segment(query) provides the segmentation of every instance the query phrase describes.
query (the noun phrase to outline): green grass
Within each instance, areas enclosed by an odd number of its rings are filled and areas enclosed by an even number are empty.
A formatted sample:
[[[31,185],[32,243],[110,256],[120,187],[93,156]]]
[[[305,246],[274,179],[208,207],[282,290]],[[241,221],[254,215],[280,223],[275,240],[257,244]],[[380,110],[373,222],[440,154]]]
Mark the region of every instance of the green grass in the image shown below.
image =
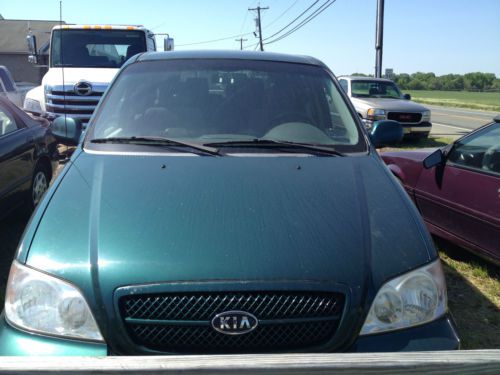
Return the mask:
[[[449,309],[454,317],[462,342],[462,349],[500,348],[500,272],[498,268],[468,253],[462,249],[439,240],[437,244],[440,249],[440,256],[442,261],[447,283]]]
[[[412,90],[404,92],[409,93],[414,101],[426,104],[475,109],[481,110],[498,111],[500,112],[500,92],[479,92],[457,91],[443,91]]]
[[[436,148],[445,146],[453,142],[453,139],[444,137],[428,137],[428,138],[412,140],[403,140],[400,144],[389,147],[385,147],[378,150],[381,153],[390,151],[411,150],[422,148]]]

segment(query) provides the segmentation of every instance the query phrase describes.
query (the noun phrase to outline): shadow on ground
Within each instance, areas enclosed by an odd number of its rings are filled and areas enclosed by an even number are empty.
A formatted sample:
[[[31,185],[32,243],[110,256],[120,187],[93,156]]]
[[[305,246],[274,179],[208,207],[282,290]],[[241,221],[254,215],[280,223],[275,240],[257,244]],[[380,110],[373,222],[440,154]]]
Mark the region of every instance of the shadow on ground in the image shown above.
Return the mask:
[[[412,138],[406,139],[398,145],[402,148],[408,147],[411,148],[420,148],[441,147],[445,146],[449,144],[448,139],[437,138],[433,137],[430,137],[422,139],[416,138]]]
[[[468,252],[461,248],[440,239],[435,239],[437,246],[440,250],[447,283],[449,308],[457,324],[463,349],[500,349],[500,310],[498,305],[498,298],[500,298],[500,291],[496,287],[500,279],[500,272],[499,268]],[[471,279],[475,279],[478,283],[489,278],[491,283],[490,296],[480,290],[463,276],[467,273]],[[460,270],[461,266],[465,270]]]

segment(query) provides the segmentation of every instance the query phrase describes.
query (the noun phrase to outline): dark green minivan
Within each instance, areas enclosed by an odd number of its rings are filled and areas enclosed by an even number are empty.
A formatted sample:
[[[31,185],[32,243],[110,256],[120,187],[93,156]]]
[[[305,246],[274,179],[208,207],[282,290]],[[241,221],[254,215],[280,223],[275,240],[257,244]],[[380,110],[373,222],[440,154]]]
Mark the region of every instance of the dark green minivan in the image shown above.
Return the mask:
[[[265,53],[207,51],[138,54],[125,64],[103,97],[83,137],[77,120],[58,118],[53,124],[53,132],[61,141],[78,143],[72,156],[39,205],[24,234],[10,272],[4,311],[0,318],[0,355],[134,355],[180,353],[230,353],[440,350],[459,349],[459,339],[448,311],[445,281],[435,247],[414,206],[378,156],[373,145],[397,139],[403,135],[399,124],[387,120],[375,124],[369,135],[328,67],[313,58]]]

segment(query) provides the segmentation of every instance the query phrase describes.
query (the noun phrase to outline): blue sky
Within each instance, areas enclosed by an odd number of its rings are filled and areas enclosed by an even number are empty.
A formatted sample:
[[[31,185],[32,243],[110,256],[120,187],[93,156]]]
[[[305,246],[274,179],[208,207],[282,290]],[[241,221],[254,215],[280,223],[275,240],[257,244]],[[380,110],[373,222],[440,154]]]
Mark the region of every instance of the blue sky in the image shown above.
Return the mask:
[[[500,77],[500,31],[497,18],[500,14],[500,0],[385,0],[384,52],[383,68],[393,68],[395,72],[432,71],[439,75],[449,73],[463,73],[475,71],[491,72]],[[255,6],[260,2],[249,0],[63,0],[63,20],[70,23],[127,24],[142,24],[158,33],[169,32],[175,39],[176,49],[237,49],[240,45],[232,38],[214,43],[185,46],[180,45],[234,36],[255,31],[253,16],[246,8]],[[333,5],[301,29],[280,41],[264,46],[267,51],[311,55],[322,60],[338,75],[356,72],[373,73],[375,57],[374,43],[376,0],[337,0]],[[57,20],[59,16],[59,0],[0,0],[0,14],[7,19],[36,19]],[[314,0],[261,0],[259,5],[271,7],[263,13],[263,38],[279,30],[312,4]],[[245,36],[252,48],[258,40],[251,34]],[[322,4],[325,0],[319,0],[318,5]]]

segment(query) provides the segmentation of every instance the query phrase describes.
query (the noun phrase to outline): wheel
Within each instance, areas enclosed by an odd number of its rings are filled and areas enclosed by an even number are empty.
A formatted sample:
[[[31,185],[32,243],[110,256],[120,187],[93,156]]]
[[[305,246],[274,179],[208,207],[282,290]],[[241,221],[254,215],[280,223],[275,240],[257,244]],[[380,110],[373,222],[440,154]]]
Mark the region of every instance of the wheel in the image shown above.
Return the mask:
[[[28,202],[28,206],[31,210],[35,208],[42,198],[45,192],[48,188],[50,180],[49,170],[46,165],[42,163],[38,163],[33,174],[31,187]]]

